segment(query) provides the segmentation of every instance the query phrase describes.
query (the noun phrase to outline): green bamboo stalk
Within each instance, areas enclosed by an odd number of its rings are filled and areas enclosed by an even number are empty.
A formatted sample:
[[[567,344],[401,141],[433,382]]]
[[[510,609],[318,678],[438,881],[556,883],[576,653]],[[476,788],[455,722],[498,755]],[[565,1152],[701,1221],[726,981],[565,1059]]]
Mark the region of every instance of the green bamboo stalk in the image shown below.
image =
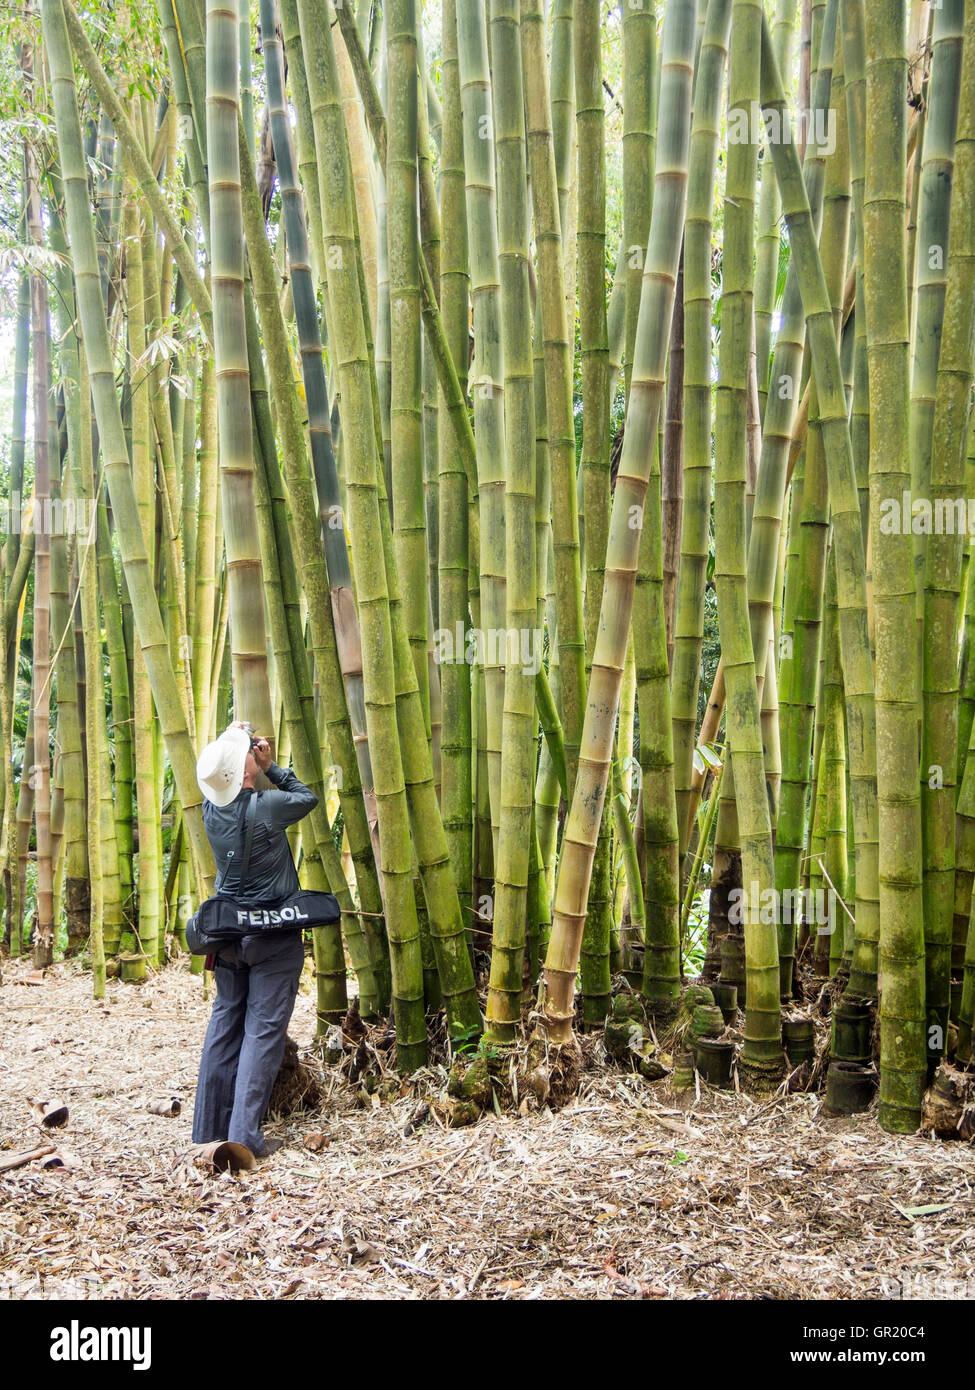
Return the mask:
[[[772,631],[776,580],[788,467],[799,402],[805,326],[796,266],[790,262],[771,371],[770,390],[764,412],[764,426],[749,546],[748,588],[751,631],[759,693],[763,696],[769,635]],[[849,218],[849,178],[845,129],[835,131],[835,147],[827,162],[825,141],[819,141],[820,121],[837,126],[831,88],[842,97],[842,64],[835,40],[839,4],[832,0],[824,8],[814,81],[816,122],[805,152],[804,177],[815,222],[820,222],[828,164],[832,186],[821,240],[832,302],[841,298],[846,264]],[[788,874],[797,868],[787,849],[801,837],[809,752],[804,752],[803,691],[797,671],[785,665],[782,694],[789,737],[786,742],[785,853],[779,855],[776,870],[781,888],[789,888]],[[781,987],[786,998],[791,992],[793,922],[780,922]],[[815,480],[823,509],[826,505],[826,481],[821,466]],[[821,609],[822,599],[815,589],[805,595],[812,600],[813,620]],[[813,576],[819,577],[818,552],[814,551]],[[772,139],[791,138],[788,133],[772,131]],[[783,661],[790,661],[788,642],[783,650]],[[821,542],[825,538],[813,531],[808,538]],[[816,386],[810,384],[810,403]]]
[[[365,118],[358,99],[358,85],[344,42],[335,46],[343,97],[343,104],[355,192],[357,219],[371,326],[375,324],[377,311],[378,271],[377,229],[374,193],[373,160],[369,145]]]
[[[490,978],[487,1008],[487,1039],[502,1043],[513,1043],[520,1023],[523,967],[525,950],[535,757],[535,682],[531,659],[541,662],[541,634],[536,627],[535,413],[529,282],[529,216],[519,0],[493,0],[490,42],[495,70],[495,142],[498,176],[499,247],[504,368],[505,448],[504,522],[506,554],[506,629],[520,638],[517,651],[508,650],[505,675],[498,849]],[[524,644],[526,634],[532,641],[527,653]]]
[[[384,991],[375,974],[384,972],[380,942],[371,925],[381,915],[382,905],[340,665],[326,571],[318,529],[318,514],[301,425],[293,366],[277,290],[277,276],[264,230],[263,214],[253,166],[240,130],[244,233],[248,243],[256,309],[247,304],[247,325],[259,450],[273,516],[274,540],[264,547],[270,558],[277,554],[288,638],[279,634],[278,648],[291,666],[286,711],[300,776],[310,785],[322,781],[319,742],[305,651],[305,642],[292,549],[293,531],[308,598],[312,653],[321,677],[321,706],[341,783],[340,797],[367,924],[364,936],[347,900],[344,905],[351,952],[356,970],[368,968],[372,981],[364,986],[364,1001],[372,1008]],[[345,990],[339,931],[333,928],[319,934],[315,951],[321,1015],[331,1018],[343,1005]],[[313,813],[313,827],[326,870],[338,896],[345,899],[346,890],[323,805]],[[289,528],[286,500],[280,478],[258,332],[258,314],[271,368],[271,396],[275,406],[289,488],[295,503]]]
[[[687,214],[684,245],[684,518],[675,606],[673,670],[671,686],[676,791],[680,858],[686,853],[694,817],[689,815],[704,621],[705,583],[709,552],[710,510],[712,479],[711,438],[712,311],[711,306],[712,211],[717,173],[719,111],[731,20],[731,0],[709,0],[698,63],[690,153]]]
[[[690,909],[696,896],[702,868],[708,845],[719,807],[721,783],[725,764],[720,764],[716,770],[712,784],[711,795],[702,811],[703,815],[698,842],[691,868],[688,876],[681,911],[680,933],[682,946],[685,938]]]
[[[419,259],[417,227],[417,52],[415,0],[390,0],[384,8],[389,86],[389,137],[386,164],[388,258],[391,331],[391,389],[390,404],[392,497],[397,564],[403,579],[404,614],[425,713],[429,721],[429,688],[427,659],[426,529],[423,502],[423,465]]]
[[[30,951],[31,944],[29,935],[25,930],[24,914],[26,907],[26,882],[27,860],[34,805],[34,781],[28,766],[28,776],[21,775],[18,793],[16,823],[16,836],[11,835],[12,841],[10,857],[12,882],[11,936],[10,943],[11,955],[15,957]],[[33,747],[33,713],[32,692],[29,691],[28,717],[25,735],[25,749],[29,754]]]
[[[851,811],[855,824],[856,937],[849,989],[861,998],[874,998],[878,926],[876,859],[878,829],[877,774],[877,729],[873,695],[874,685],[867,617],[867,590],[857,486],[833,310],[795,147],[790,140],[774,141],[772,149],[806,319],[807,333],[818,394],[836,551],[841,647],[850,749]],[[762,105],[780,124],[784,118],[784,97],[766,24],[763,29],[762,66]]]
[[[64,505],[64,527],[53,537],[51,581],[52,619],[56,643],[57,699],[57,734],[62,752],[66,842],[64,896],[68,953],[77,952],[87,941],[90,930],[85,769],[79,715],[78,686],[70,575],[74,559],[95,564],[94,555],[87,556],[86,514],[76,474],[80,468],[81,439],[78,400],[78,342],[74,331],[73,296],[69,267],[66,258],[56,272],[55,314],[67,454],[60,492]],[[59,224],[57,207],[52,205],[49,228],[52,249],[66,250]],[[72,511],[76,529],[71,538],[70,556],[65,534]]]
[[[33,954],[36,968],[52,964],[54,944],[54,892],[51,832],[51,760],[50,756],[51,660],[51,442],[49,437],[48,368],[50,345],[47,281],[37,268],[31,271],[31,310],[33,439],[35,534],[32,649],[32,689],[33,743],[29,753],[34,791],[34,814],[37,860],[36,916]],[[26,184],[28,236],[37,249],[43,245],[39,175],[35,152],[28,144]],[[34,97],[34,50],[25,43],[20,57],[27,93]]]
[[[863,0],[843,0],[841,7],[844,59],[844,69],[851,164],[851,182],[854,208],[855,244],[861,247],[863,240],[863,211],[866,108],[865,103]],[[858,255],[855,268],[854,349],[854,389],[850,424],[861,516],[861,529],[865,547],[869,530],[869,436],[870,430],[868,378],[866,352],[866,312],[863,294],[863,257]],[[870,592],[870,579],[868,575],[868,596]]]
[[[16,798],[11,760],[14,707],[16,699],[19,607],[27,576],[25,561],[33,561],[33,534],[27,536],[28,545],[21,547],[20,520],[23,508],[25,440],[30,340],[30,283],[28,274],[22,274],[19,281],[16,312],[9,483],[11,526],[3,548],[3,620],[0,647],[0,678],[4,686],[0,694],[0,746],[5,750],[2,757],[3,783],[2,821],[0,825],[0,862],[2,866],[4,898],[9,922],[13,884],[10,867],[15,846],[14,825]],[[17,934],[11,933],[11,947]]]
[[[746,910],[743,916],[747,989],[742,1069],[759,1085],[780,1073],[782,1062],[777,934],[774,925],[755,920],[750,908],[756,885],[759,893],[773,886],[774,872],[769,805],[766,790],[754,641],[748,630],[746,507],[747,399],[753,304],[754,206],[758,146],[738,128],[743,112],[750,119],[757,92],[756,58],[761,44],[762,7],[747,0],[734,0],[730,51],[728,112],[729,142],[724,216],[722,324],[715,406],[715,580],[727,702],[727,729],[731,750],[740,839],[742,883]]]
[[[156,470],[150,434],[151,369],[146,360],[146,290],[144,277],[145,251],[151,259],[154,252],[151,237],[147,247],[140,230],[134,187],[127,180],[122,215],[122,235],[126,250],[126,281],[129,370],[130,375],[132,476],[137,498],[143,539],[150,563],[155,561],[156,512]],[[138,827],[139,934],[148,955],[155,956],[163,929],[163,905],[161,891],[162,864],[157,855],[157,827],[161,808],[157,805],[152,701],[148,673],[140,652],[135,652],[133,664],[133,745]]]
[[[573,15],[573,43],[580,208],[577,234],[579,327],[583,422],[580,462],[584,500],[587,602],[585,621],[587,665],[591,662],[598,622],[597,598],[602,594],[609,514],[610,426],[609,354],[606,311],[605,266],[605,133],[601,51],[601,18],[599,0],[575,0]],[[643,230],[650,228],[648,210]]]
[[[193,699],[196,718],[196,738],[200,748],[208,741],[211,720],[210,699],[210,678],[215,625],[215,588],[218,487],[216,398],[212,354],[206,354],[203,361],[200,382],[197,530],[196,538],[195,593],[193,608]]]
[[[192,253],[158,183],[133,125],[128,118],[111,79],[103,68],[78,16],[71,0],[62,0],[64,14],[72,46],[94,87],[142,192],[172,253],[205,329],[209,333],[211,307],[210,296],[195,264]],[[198,125],[203,126],[202,118],[198,118]]]
[[[325,275],[321,206],[319,196],[314,139],[308,90],[300,48],[300,36],[296,0],[279,0],[282,36],[286,51],[291,100],[296,118],[294,130],[297,160],[307,222],[310,257],[316,282],[327,299],[327,283]],[[326,302],[326,323],[329,316]]]
[[[546,418],[551,477],[554,588],[556,617],[555,634],[560,673],[560,690],[569,790],[575,786],[585,699],[585,652],[572,390],[572,354],[566,310],[565,242],[560,177],[563,142],[568,138],[563,122],[572,103],[571,64],[563,48],[572,28],[563,21],[571,12],[570,0],[560,0],[556,17],[552,66],[555,87],[550,104],[545,56],[545,28],[541,6],[526,0],[522,14],[523,71],[525,87],[527,144],[538,263],[538,291],[544,351]],[[557,115],[559,136],[552,132]]]
[[[78,404],[80,449],[77,473],[78,495],[85,500],[91,528],[79,550],[81,556],[79,582],[82,625],[90,640],[84,644],[85,683],[94,691],[101,679],[102,653],[100,643],[93,640],[99,629],[96,533],[97,524],[96,489],[91,448],[91,391],[84,348],[78,343]],[[104,898],[101,847],[98,818],[89,812],[87,823],[90,894],[90,946],[93,976],[93,992],[96,999],[104,998],[106,976],[103,931]],[[102,781],[107,765],[100,743],[99,700],[90,697],[85,707],[89,808],[100,806],[103,794]]]
[[[964,241],[961,261],[954,261],[949,222],[959,102],[965,100],[961,78],[964,6],[951,2],[934,13],[934,40],[919,192],[920,201],[911,406],[911,477],[915,496],[944,499],[964,509],[965,481],[964,399],[971,385],[972,275],[964,260],[972,255],[970,208],[952,217]],[[922,539],[923,588],[921,804],[924,859],[923,911],[926,972],[925,989],[929,1062],[941,1057],[947,1043],[953,925],[958,717],[958,637],[964,528],[953,534],[934,534]],[[955,269],[950,324],[946,290],[953,265]],[[942,434],[934,448],[939,407]],[[941,376],[941,364],[947,351],[946,374]]]
[[[244,314],[243,226],[237,129],[239,104],[237,21],[236,5],[210,0],[207,6],[207,83],[206,116],[211,238],[211,274],[214,291],[214,345],[221,491],[225,521],[235,713],[260,729],[273,729],[267,665],[261,561],[255,512],[250,387]]]
[[[912,536],[881,533],[881,504],[886,497],[901,497],[910,484],[909,414],[909,342],[906,251],[904,238],[906,146],[904,7],[898,0],[868,0],[865,6],[866,140],[863,253],[871,423],[870,474],[874,601],[876,616],[876,711],[878,762],[880,929],[879,967],[883,978],[880,1006],[881,1062],[879,1123],[886,1129],[908,1133],[917,1128],[926,1069],[921,871],[921,825],[916,743],[921,690],[916,649],[903,641],[914,617]]]
[[[98,573],[97,587],[101,597],[111,688],[111,722],[114,759],[114,781],[109,777],[107,766],[103,770],[101,785],[107,783],[115,804],[115,842],[120,862],[120,883],[124,881],[127,891],[125,907],[131,909],[132,881],[134,798],[134,733],[131,712],[131,682],[123,619],[123,610],[112,547],[104,489],[100,488],[96,506],[97,518],[96,554]],[[103,912],[107,903],[111,907],[111,881],[109,877],[102,885]],[[87,662],[86,650],[78,672]],[[89,447],[82,439],[82,448]]]
[[[816,675],[820,665],[826,553],[829,518],[829,493],[817,383],[810,379],[805,458],[801,488],[796,488],[798,547],[790,624],[780,645],[783,772],[775,852],[776,889],[781,893],[794,890],[799,882],[815,709]],[[753,641],[772,623],[774,564],[772,547],[778,548],[788,459],[795,430],[805,327],[797,269],[790,264],[774,357],[765,428],[750,559],[750,595]],[[821,256],[833,314],[834,332],[839,330],[849,242],[850,210],[850,170],[842,94],[844,72],[842,49],[835,45],[837,5],[828,4],[818,53],[816,110],[835,123],[834,150],[827,156],[814,139],[807,144],[804,173],[814,219],[822,206]],[[780,921],[780,983],[783,1000],[792,996],[796,922]],[[790,383],[789,401],[781,400],[783,382]],[[832,96],[827,96],[832,71]]]
[[[310,524],[302,509],[294,531],[308,590],[308,577],[329,590],[333,624],[322,622],[319,602],[309,597],[312,641],[319,670],[327,674],[325,700],[330,744],[336,747],[336,758],[347,758],[350,725],[368,820],[374,823],[376,816],[363,693],[361,637],[356,611],[345,535],[343,510],[329,417],[329,404],[310,255],[285,105],[283,64],[277,39],[265,41],[265,63],[272,134],[281,183],[309,433],[327,571],[316,556]],[[356,785],[350,780],[343,808],[364,913],[381,914],[382,907],[368,824],[364,823]],[[300,431],[291,427],[292,414],[285,405],[279,407],[282,420],[294,434],[293,447],[286,450],[292,494],[310,497],[307,479],[302,478]],[[269,275],[267,321],[279,343],[278,358],[282,367],[289,360],[283,327],[272,307],[273,278],[264,252],[256,268]],[[379,917],[366,917],[366,935],[370,939],[374,968],[380,965],[375,952],[381,937],[367,925]],[[274,5],[262,0],[262,25],[267,33],[273,29]],[[334,690],[334,645],[346,696]],[[346,768],[343,763],[340,795],[346,788]]]
[[[487,708],[487,767],[495,855],[499,830],[504,668],[499,652],[500,636],[506,628],[505,567],[504,470],[505,449],[503,337],[496,212],[492,90],[489,70],[486,7],[484,0],[472,0],[457,10],[458,49],[463,119],[469,248],[475,344],[473,397],[480,519],[480,563],[481,625],[485,635],[484,667]]]
[[[645,512],[633,613],[633,634],[639,714],[639,746],[645,887],[644,891],[645,933],[642,991],[650,1015],[662,1024],[674,1015],[680,998],[680,898],[677,811],[674,784],[673,730],[667,655],[659,490],[659,454],[655,451]]]
[[[597,598],[603,593],[610,500],[610,371],[605,282],[605,131],[602,75],[600,6],[597,0],[575,0],[573,15],[573,48],[579,193],[579,214],[576,243],[583,424],[580,463],[585,529],[586,590],[585,627],[587,673],[591,663],[599,617]],[[604,1020],[610,1000],[609,944],[612,925],[612,911],[608,891],[611,846],[609,809],[604,807],[582,951],[582,981],[584,1021],[592,1027]]]
[[[397,724],[389,601],[379,510],[378,471],[369,352],[358,271],[351,182],[337,73],[326,8],[321,0],[299,0],[298,14],[319,164],[320,191],[332,318],[330,343],[337,363],[342,402],[347,494],[351,530],[356,542],[356,574],[362,639],[367,726],[379,808],[380,862],[392,966],[398,1065],[404,1072],[423,1064],[426,1056],[422,964],[412,873],[408,813]]]
[[[622,24],[623,58],[623,237],[626,267],[624,372],[627,391],[631,372],[640,297],[642,263],[648,237],[652,204],[656,126],[656,55],[657,23],[653,0],[639,0],[636,4],[624,4]]]
[[[672,4],[665,14],[661,76],[661,135],[655,177],[655,192],[623,450],[613,502],[601,617],[582,739],[579,771],[566,824],[555,902],[553,929],[545,963],[539,1006],[542,1028],[552,1042],[571,1041],[574,984],[596,844],[608,780],[638,562],[643,516],[663,391],[666,354],[685,209],[696,10],[695,0]]]
[[[75,283],[110,496],[117,523],[121,554],[141,645],[145,654],[159,717],[200,874],[206,889],[212,882],[212,855],[203,829],[193,750],[182,708],[180,692],[170,660],[137,514],[103,310],[94,233],[88,209],[87,173],[63,0],[43,0],[41,12],[49,67]]]
[[[770,366],[773,318],[778,280],[781,241],[780,228],[781,206],[771,158],[766,153],[761,162],[761,189],[758,208],[758,229],[756,245],[755,308],[756,357],[761,418],[765,414]],[[796,0],[777,0],[772,36],[780,71],[791,71],[796,15]]]
[[[555,0],[552,10],[551,67],[549,108],[543,116],[545,126],[551,129],[558,191],[559,225],[563,230],[562,248],[565,259],[566,293],[574,297],[574,255],[569,259],[569,213],[575,126],[575,103],[573,49],[573,18],[574,0]],[[574,324],[575,314],[566,312],[567,319]],[[526,63],[526,77],[529,71]]]
[[[442,77],[444,117],[441,159],[441,310],[448,349],[461,376],[466,378],[469,312],[466,203],[459,67],[457,52],[456,0],[443,0]],[[454,867],[462,913],[471,908],[472,874],[471,667],[454,643],[439,667],[442,698],[441,807],[450,860]],[[439,463],[439,622],[445,632],[464,630],[468,621],[468,484],[452,432],[443,428],[438,435]],[[439,404],[446,408],[442,387]]]
[[[260,539],[266,578],[265,587],[270,638],[275,655],[276,688],[280,691],[283,712],[281,758],[291,757],[298,776],[319,798],[302,833],[303,869],[307,886],[322,891],[327,885],[336,894],[344,918],[350,958],[360,983],[360,1007],[364,1017],[377,1012],[379,989],[328,820],[320,746],[312,706],[304,644],[295,637],[292,610],[298,609],[294,555],[284,513],[284,496],[273,439],[266,448],[255,449],[255,481]],[[341,1019],[348,1008],[346,971],[341,932],[336,926],[313,931],[319,1034]],[[307,709],[303,707],[302,694],[307,694]]]
[[[829,500],[818,399],[811,397],[809,426],[802,470],[797,469],[793,482],[794,522],[797,550],[795,589],[791,617],[783,626],[781,731],[783,758],[783,773],[775,853],[776,888],[782,891],[794,889],[800,881],[813,735],[816,711],[815,703],[821,650],[823,605],[829,518]],[[796,923],[780,923],[780,985],[783,999],[792,997]]]
[[[823,718],[824,722],[823,767],[825,790],[825,849],[824,860],[826,887],[845,901],[847,896],[847,795],[845,711],[836,599],[835,550],[829,560],[825,600],[827,616],[824,646]],[[834,904],[828,942],[829,974],[836,974],[843,956],[845,914],[839,904]]]
[[[24,465],[26,449],[26,420],[28,388],[30,341],[30,275],[26,271],[21,274],[18,286],[14,338],[14,362],[10,448],[9,495],[12,511],[17,516],[21,515],[24,502]],[[4,546],[5,595],[17,565],[21,544],[21,526],[12,525]],[[12,634],[7,634],[8,642]]]

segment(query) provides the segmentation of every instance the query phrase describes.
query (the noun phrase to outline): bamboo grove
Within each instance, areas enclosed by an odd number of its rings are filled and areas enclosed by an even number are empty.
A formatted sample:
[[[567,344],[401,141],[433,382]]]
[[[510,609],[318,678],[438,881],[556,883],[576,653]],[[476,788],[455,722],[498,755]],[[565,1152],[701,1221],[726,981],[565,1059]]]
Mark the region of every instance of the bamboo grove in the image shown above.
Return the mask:
[[[194,759],[231,718],[251,721],[320,798],[292,843],[303,882],[340,897],[342,924],[314,933],[317,1010],[323,1032],[357,996],[363,1018],[394,1017],[399,1069],[425,1065],[430,1021],[442,1012],[453,1051],[504,1053],[530,1036],[556,1049],[634,1006],[664,1038],[692,978],[737,1002],[742,1086],[776,1087],[787,1067],[782,1031],[826,991],[833,1011],[829,1086],[868,1102],[879,1073],[880,1123],[915,1130],[929,1076],[946,1055],[969,1065],[975,1014],[975,427],[975,3],[971,0],[356,0],[30,0],[3,20],[0,278],[6,363],[3,405],[2,879],[8,956],[82,957],[102,994],[107,973],[137,980],[181,954],[186,917],[213,886]]]

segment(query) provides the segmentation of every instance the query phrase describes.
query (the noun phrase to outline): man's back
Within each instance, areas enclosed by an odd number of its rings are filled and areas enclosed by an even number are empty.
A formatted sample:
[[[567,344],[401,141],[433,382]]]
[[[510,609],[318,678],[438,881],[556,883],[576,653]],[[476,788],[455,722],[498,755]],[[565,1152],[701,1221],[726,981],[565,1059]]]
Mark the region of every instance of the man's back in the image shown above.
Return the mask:
[[[296,892],[300,887],[285,829],[310,812],[317,803],[317,797],[291,773],[272,762],[266,773],[274,785],[261,793],[245,787],[230,804],[222,808],[206,800],[203,809],[204,824],[217,864],[216,890],[226,887],[230,895],[246,905],[274,904]],[[250,859],[244,893],[238,893],[236,887],[243,844],[241,829],[249,800],[254,794],[258,797]],[[228,867],[227,852],[235,851]]]

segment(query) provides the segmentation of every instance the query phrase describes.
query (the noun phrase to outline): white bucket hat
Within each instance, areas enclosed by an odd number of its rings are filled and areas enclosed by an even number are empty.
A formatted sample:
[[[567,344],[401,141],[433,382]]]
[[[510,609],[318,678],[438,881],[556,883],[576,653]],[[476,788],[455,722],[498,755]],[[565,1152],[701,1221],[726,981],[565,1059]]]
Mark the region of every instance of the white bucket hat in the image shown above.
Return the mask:
[[[242,786],[246,758],[251,746],[250,736],[244,729],[231,725],[217,739],[206,746],[198,759],[196,771],[198,784],[204,796],[218,807],[228,806],[236,797]]]

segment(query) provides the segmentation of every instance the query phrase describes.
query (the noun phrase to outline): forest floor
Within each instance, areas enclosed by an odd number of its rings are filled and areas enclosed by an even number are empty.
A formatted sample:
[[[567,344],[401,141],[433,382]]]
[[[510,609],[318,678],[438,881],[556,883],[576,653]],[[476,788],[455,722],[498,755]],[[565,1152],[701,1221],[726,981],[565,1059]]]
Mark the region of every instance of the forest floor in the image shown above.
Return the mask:
[[[36,1162],[0,1176],[0,1298],[565,1298],[802,1299],[975,1298],[975,1152],[967,1143],[885,1136],[873,1115],[826,1120],[818,1095],[791,1095],[759,1103],[733,1092],[673,1095],[666,1081],[652,1083],[609,1066],[594,1045],[578,1096],[564,1109],[523,1118],[490,1113],[472,1128],[447,1129],[434,1102],[424,1123],[410,1129],[423,1086],[443,1091],[443,1068],[431,1068],[392,1102],[363,1109],[345,1078],[326,1068],[323,1106],[267,1126],[286,1146],[251,1173],[210,1175],[187,1162],[196,1071],[208,1011],[200,978],[178,963],[142,987],[109,981],[104,1005],[91,999],[91,979],[72,964],[55,966],[39,988],[26,985],[30,965],[5,962],[0,997],[0,1158],[40,1142],[26,1097],[56,1097],[70,1106],[69,1125],[52,1136],[77,1165],[43,1171]],[[310,1047],[315,1030],[310,980],[303,981],[290,1031],[301,1047]],[[147,1103],[172,1096],[182,1100],[178,1118],[149,1114]],[[317,1152],[304,1145],[315,1134],[326,1141]]]

